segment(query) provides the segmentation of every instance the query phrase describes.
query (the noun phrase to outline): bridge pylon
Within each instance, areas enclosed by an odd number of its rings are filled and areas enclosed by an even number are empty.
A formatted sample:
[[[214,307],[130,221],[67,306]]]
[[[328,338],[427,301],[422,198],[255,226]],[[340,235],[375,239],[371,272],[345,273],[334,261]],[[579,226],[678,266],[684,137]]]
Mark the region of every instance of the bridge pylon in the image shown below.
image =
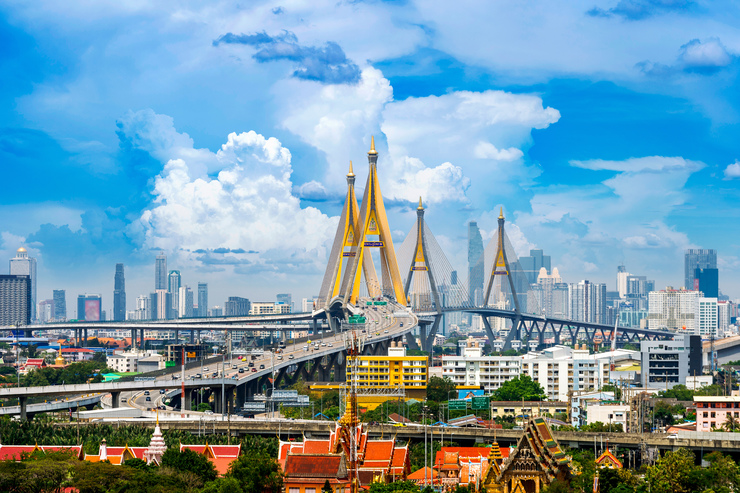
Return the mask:
[[[505,220],[502,207],[500,213],[498,220],[497,249],[494,258],[491,271],[486,283],[485,294],[483,300],[483,307],[489,306],[491,296],[497,276],[505,276],[509,286],[514,306],[515,317],[512,321],[512,326],[504,343],[504,349],[511,349],[511,340],[520,339],[520,331],[522,322],[520,302],[517,293],[517,288],[513,277],[510,263],[506,252],[505,243]],[[493,332],[489,321],[486,317],[482,317],[487,334],[493,344]],[[500,288],[503,292],[503,279]]]
[[[356,248],[360,239],[359,230],[359,209],[354,187],[355,177],[351,160],[347,177],[347,191],[343,208],[319,295],[320,308],[328,308],[330,301],[340,294],[341,282],[352,257],[356,256]],[[362,260],[363,273],[365,277],[369,295],[373,297],[381,296],[381,293],[373,260],[370,255],[366,255]]]
[[[339,293],[344,305],[356,305],[360,292],[360,265],[365,266],[365,258],[371,256],[370,249],[378,248],[380,253],[381,283],[373,285],[372,276],[366,276],[366,282],[369,294],[373,296],[374,289],[379,289],[382,296],[394,299],[398,304],[406,305],[406,300],[393,244],[391,230],[389,226],[377,175],[377,162],[378,154],[375,149],[374,136],[371,141],[371,148],[368,152],[369,172],[358,217],[357,228],[354,232],[353,244],[349,247],[349,251],[342,254],[348,256],[348,264],[343,274]]]
[[[422,199],[420,196],[417,209],[416,242],[413,253],[407,273],[404,288],[404,293],[407,299],[409,299],[409,292],[412,281],[416,274],[425,277],[430,289],[434,310],[434,321],[430,328],[425,325],[420,325],[420,337],[422,350],[429,351],[433,345],[434,338],[436,334],[443,315],[442,311],[443,305],[437,284],[435,281],[434,273],[428,260],[432,258],[427,243],[427,236],[425,231],[424,214],[425,210],[422,203]]]

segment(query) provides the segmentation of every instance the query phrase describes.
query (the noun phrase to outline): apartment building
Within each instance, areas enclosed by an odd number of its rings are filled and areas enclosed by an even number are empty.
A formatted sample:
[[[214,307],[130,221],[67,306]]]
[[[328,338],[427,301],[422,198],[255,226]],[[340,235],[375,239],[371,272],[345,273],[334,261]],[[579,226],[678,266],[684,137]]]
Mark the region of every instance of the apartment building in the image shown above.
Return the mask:
[[[459,386],[482,386],[487,394],[499,388],[503,383],[519,376],[521,372],[521,356],[483,356],[481,346],[477,344],[473,346],[462,348],[462,356],[442,356],[442,377],[446,377]]]

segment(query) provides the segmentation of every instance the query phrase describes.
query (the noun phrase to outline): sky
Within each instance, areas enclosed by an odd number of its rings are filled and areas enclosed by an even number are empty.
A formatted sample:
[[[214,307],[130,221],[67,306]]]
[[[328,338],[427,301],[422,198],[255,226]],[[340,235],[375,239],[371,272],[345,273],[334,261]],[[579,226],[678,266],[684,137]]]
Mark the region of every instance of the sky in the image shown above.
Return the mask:
[[[136,297],[154,290],[154,256],[162,250],[188,286],[209,283],[209,305],[222,305],[228,295],[269,302],[278,293],[292,293],[294,301],[317,294],[343,202],[349,160],[353,160],[359,197],[366,179],[370,138],[375,135],[380,182],[397,246],[413,226],[419,196],[425,202],[427,223],[455,268],[467,272],[467,222],[477,220],[486,241],[494,235],[499,209],[503,207],[509,235],[520,257],[533,248],[544,249],[567,283],[588,279],[614,289],[617,265],[656,281],[657,287],[683,285],[683,253],[688,247],[717,249],[721,291],[740,299],[740,237],[737,231],[740,172],[740,8],[733,2],[650,0],[351,1],[151,2],[12,0],[0,4],[0,158],[0,258],[10,259],[22,245],[38,260],[38,300],[51,298],[53,289],[66,289],[69,317],[78,293],[101,293],[105,310],[111,311],[115,262],[126,265],[128,309],[133,309]]]

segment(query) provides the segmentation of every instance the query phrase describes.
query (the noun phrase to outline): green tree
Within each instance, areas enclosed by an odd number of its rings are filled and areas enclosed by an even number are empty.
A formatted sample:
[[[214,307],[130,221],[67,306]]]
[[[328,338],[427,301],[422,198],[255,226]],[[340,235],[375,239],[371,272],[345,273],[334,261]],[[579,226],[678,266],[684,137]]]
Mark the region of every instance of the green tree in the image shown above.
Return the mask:
[[[205,456],[188,449],[181,451],[175,448],[168,448],[162,457],[161,464],[164,467],[168,467],[183,472],[191,472],[202,481],[201,485],[217,478],[217,473],[214,466]]]
[[[92,361],[99,363],[106,364],[107,362],[107,357],[104,351],[97,351],[93,354]]]
[[[420,493],[420,489],[418,485],[412,481],[395,481],[397,482],[387,483],[375,482],[371,483],[369,491],[372,493],[395,493],[399,492],[410,493]]]
[[[434,376],[429,379],[427,387],[427,401],[443,402],[448,400],[448,395],[452,394],[456,389],[456,385],[448,378],[443,378]]]
[[[710,463],[709,467],[703,470],[705,477],[705,484],[709,487],[716,493],[728,493],[736,491],[740,488],[740,469],[735,461],[731,457],[726,456],[719,452],[712,452],[704,457]]]
[[[196,407],[196,411],[199,412],[212,411],[210,403],[202,402]]]
[[[493,392],[492,399],[499,401],[538,401],[545,400],[546,396],[540,384],[532,380],[529,376],[525,374],[506,382]]]
[[[331,486],[328,479],[327,479],[324,484],[321,490],[322,492],[323,493],[334,493],[334,491]]]
[[[696,491],[694,481],[693,483],[695,467],[694,462],[695,457],[691,451],[681,448],[674,452],[669,451],[652,466],[648,467],[645,477],[650,489],[651,493],[687,493]]]
[[[280,493],[283,488],[283,475],[277,462],[273,456],[258,453],[250,452],[239,457],[236,461],[232,462],[226,476],[236,479],[241,484],[244,491],[249,493],[256,492],[263,493],[267,492],[272,493]]]
[[[616,432],[620,433],[624,431],[621,423],[615,423],[607,424],[600,422],[593,422],[581,426],[579,431],[600,433],[609,432]]]
[[[200,490],[200,493],[247,493],[242,487],[241,483],[235,477],[222,477],[224,478],[219,478],[206,484],[203,489]]]
[[[78,489],[80,493],[104,493],[110,490],[114,486],[122,481],[126,481],[135,474],[132,469],[113,465],[109,462],[104,462],[94,463],[86,461],[80,461],[73,467],[73,476],[71,482],[71,486]]]

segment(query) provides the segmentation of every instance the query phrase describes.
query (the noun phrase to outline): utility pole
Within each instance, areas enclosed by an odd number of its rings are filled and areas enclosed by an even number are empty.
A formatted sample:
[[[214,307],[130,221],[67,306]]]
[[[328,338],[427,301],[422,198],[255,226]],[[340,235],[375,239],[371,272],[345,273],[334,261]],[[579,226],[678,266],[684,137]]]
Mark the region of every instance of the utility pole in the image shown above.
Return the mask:
[[[182,348],[182,355],[181,378],[181,418],[185,419],[184,418],[185,404],[186,402],[185,391],[185,346],[183,343]]]

